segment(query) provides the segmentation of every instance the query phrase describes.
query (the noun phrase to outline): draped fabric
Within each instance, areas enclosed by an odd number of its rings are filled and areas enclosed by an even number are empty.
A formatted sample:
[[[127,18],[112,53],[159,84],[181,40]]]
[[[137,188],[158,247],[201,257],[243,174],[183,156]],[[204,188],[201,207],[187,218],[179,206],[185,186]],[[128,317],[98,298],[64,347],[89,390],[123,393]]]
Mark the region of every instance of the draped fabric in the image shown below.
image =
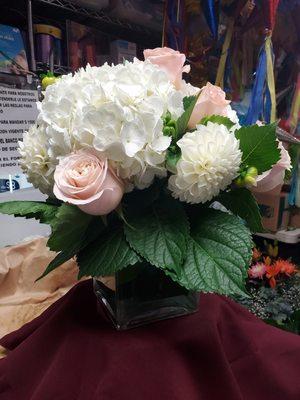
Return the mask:
[[[92,289],[92,284],[90,280],[78,284],[39,317],[19,330],[1,339],[0,344],[9,349],[8,356],[0,361],[0,400],[7,400],[159,400],[300,400],[300,338],[296,335],[268,326],[240,306],[224,297],[210,294],[202,295],[198,312],[189,316],[171,319],[123,332],[115,331],[105,317],[102,309],[97,313],[96,301]]]

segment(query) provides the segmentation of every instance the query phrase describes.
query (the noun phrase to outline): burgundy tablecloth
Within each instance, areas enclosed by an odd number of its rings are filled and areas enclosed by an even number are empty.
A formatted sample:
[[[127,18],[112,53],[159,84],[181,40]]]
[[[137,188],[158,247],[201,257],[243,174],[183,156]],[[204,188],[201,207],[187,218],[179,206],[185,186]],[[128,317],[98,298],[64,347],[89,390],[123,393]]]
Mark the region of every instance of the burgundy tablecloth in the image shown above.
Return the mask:
[[[300,338],[264,324],[241,307],[226,298],[214,295],[202,295],[199,312],[190,316],[168,320],[125,332],[116,332],[105,318],[97,313],[90,280],[79,284],[36,319],[19,330],[1,339],[0,344],[12,350],[6,358],[0,361],[0,400],[170,400],[261,400],[300,400]]]

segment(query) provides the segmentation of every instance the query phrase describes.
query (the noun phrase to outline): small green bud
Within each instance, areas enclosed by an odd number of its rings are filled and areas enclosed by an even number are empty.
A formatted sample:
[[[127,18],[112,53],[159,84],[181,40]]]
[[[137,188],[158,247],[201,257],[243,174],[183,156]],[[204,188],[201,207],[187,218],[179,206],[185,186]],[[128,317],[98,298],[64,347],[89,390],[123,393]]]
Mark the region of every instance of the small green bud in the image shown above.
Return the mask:
[[[251,185],[251,186],[255,185],[256,181],[255,177],[254,177],[250,175],[246,175],[246,177],[244,179],[244,183],[247,185]]]
[[[258,171],[256,167],[252,166],[253,167],[249,167],[247,170],[247,174],[245,175],[255,178],[258,176]]]
[[[163,129],[163,134],[166,136],[173,136],[174,132],[175,134],[175,129],[173,127],[165,126]]]
[[[166,121],[167,125],[168,123],[171,119],[171,113],[168,111],[167,110],[164,120]]]
[[[244,179],[240,176],[235,180],[235,184],[239,187],[241,187],[245,186],[244,183]]]
[[[175,130],[176,126],[176,121],[174,120],[170,120],[167,122],[167,126],[169,127],[173,127]]]

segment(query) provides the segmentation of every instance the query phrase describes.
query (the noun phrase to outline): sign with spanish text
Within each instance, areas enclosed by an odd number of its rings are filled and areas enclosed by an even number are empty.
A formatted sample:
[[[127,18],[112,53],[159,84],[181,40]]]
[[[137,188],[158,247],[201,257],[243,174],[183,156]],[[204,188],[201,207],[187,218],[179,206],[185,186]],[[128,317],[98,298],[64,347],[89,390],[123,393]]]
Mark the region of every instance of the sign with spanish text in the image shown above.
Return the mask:
[[[34,90],[25,90],[0,87],[0,175],[13,174],[20,172],[20,163],[19,165],[20,156],[18,152],[18,141],[22,141],[24,132],[28,129],[30,125],[34,124],[38,114],[36,103],[38,99],[38,93]]]

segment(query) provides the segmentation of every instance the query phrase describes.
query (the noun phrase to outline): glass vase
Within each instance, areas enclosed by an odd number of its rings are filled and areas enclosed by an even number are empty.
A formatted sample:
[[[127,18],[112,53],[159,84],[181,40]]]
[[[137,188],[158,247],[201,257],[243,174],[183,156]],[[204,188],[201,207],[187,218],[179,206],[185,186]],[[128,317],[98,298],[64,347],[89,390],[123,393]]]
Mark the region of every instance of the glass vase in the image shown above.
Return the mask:
[[[162,271],[148,263],[144,262],[117,272],[113,277],[94,279],[93,284],[99,307],[103,307],[117,330],[124,330],[146,324],[156,321],[190,314],[196,311],[198,307],[198,295],[185,289],[174,282],[168,277]]]

